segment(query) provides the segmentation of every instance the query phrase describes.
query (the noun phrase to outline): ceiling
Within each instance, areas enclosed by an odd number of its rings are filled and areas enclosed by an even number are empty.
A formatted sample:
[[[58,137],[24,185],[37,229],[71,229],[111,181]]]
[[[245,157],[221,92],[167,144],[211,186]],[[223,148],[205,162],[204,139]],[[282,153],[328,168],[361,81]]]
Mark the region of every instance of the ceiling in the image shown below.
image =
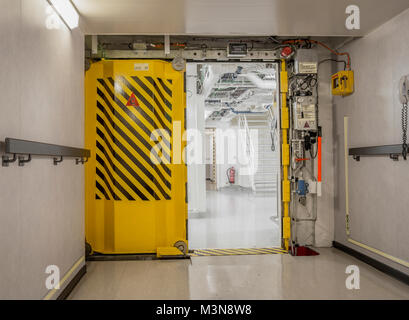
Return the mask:
[[[77,8],[82,17],[82,29],[87,34],[169,34],[224,35],[267,35],[290,36],[361,36],[365,35],[409,7],[408,0],[308,0],[157,0],[71,0]],[[349,4],[359,5],[361,16],[361,29],[351,31],[346,29],[345,24],[346,15],[345,10]]]

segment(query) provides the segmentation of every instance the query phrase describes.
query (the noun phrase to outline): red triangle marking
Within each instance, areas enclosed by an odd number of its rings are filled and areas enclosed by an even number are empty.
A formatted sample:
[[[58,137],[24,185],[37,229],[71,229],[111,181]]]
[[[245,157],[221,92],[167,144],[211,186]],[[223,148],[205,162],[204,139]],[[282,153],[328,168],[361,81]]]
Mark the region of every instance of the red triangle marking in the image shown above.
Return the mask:
[[[132,93],[126,105],[127,106],[139,107],[139,104],[134,93]]]
[[[306,122],[304,128],[309,128],[310,127],[308,123],[309,122]]]

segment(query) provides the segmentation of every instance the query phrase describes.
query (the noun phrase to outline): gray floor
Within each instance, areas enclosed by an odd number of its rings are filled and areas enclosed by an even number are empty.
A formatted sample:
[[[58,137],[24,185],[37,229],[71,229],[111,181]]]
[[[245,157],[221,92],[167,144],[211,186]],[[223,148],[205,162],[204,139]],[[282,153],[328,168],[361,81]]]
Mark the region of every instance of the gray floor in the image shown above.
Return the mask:
[[[87,262],[87,272],[68,299],[409,299],[409,286],[402,283],[363,263],[333,248],[317,249],[322,254],[318,256],[304,257],[293,257],[289,255],[227,256],[219,257],[196,257],[188,260]],[[354,264],[360,268],[360,290],[348,290],[344,284],[347,276],[345,272],[346,266]]]
[[[280,228],[277,217],[277,202],[275,197],[257,196],[253,194],[251,190],[238,187],[227,187],[217,191],[208,190],[206,199],[207,205],[207,211],[204,213],[189,213],[189,249],[210,248],[245,248],[280,247]]]

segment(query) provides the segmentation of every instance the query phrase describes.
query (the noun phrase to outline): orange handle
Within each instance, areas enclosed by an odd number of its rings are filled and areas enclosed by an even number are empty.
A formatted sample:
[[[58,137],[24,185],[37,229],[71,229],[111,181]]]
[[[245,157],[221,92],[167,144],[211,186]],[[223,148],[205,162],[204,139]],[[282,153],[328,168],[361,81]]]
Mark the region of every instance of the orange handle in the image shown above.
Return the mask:
[[[321,137],[318,137],[318,179],[317,177],[318,182],[321,182],[322,176],[322,171],[321,158],[322,160],[321,154],[322,150],[321,149]]]

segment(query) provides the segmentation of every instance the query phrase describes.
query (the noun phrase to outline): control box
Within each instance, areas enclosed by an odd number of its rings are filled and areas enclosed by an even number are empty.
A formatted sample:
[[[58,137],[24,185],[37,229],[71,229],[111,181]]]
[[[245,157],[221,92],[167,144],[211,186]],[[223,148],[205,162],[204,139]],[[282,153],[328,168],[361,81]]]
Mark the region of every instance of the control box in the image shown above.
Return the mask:
[[[332,74],[331,80],[332,94],[335,95],[346,96],[352,94],[354,91],[354,71],[350,70],[346,70],[348,71],[340,71],[333,75]]]
[[[247,44],[245,43],[229,43],[227,49],[227,57],[237,57],[237,58],[241,57],[245,57],[247,54]]]
[[[318,59],[317,55],[315,51],[310,49],[298,49],[296,52],[294,59],[294,73],[297,74],[306,74],[304,75],[313,74],[317,74],[318,72]]]
[[[296,96],[293,106],[293,119],[294,129],[304,131],[317,131],[317,112],[316,97],[312,96]]]

